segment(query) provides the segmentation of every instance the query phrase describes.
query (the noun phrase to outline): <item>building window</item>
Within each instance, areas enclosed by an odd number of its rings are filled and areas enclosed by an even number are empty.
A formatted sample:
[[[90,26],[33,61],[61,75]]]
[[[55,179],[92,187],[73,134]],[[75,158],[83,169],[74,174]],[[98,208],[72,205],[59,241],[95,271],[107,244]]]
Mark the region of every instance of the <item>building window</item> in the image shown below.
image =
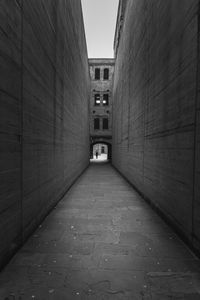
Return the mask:
[[[100,68],[95,68],[95,80],[99,80],[100,78]]]
[[[100,94],[95,94],[95,98],[94,96],[95,100],[95,106],[99,106],[101,102],[100,99]]]
[[[99,118],[95,118],[94,121],[94,130],[99,130],[100,128],[100,119]]]
[[[109,104],[109,95],[108,94],[104,94],[103,97],[103,106],[108,106]]]
[[[109,70],[110,69],[106,68],[104,70],[104,80],[108,80],[109,78]]]
[[[103,130],[107,130],[108,128],[108,118],[103,118]]]

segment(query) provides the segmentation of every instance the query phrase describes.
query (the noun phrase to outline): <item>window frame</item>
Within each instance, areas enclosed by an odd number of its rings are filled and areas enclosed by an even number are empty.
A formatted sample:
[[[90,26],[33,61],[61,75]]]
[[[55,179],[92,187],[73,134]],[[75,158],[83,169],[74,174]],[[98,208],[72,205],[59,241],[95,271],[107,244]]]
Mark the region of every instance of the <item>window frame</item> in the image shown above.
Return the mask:
[[[95,72],[94,77],[95,80],[100,80],[101,74],[100,76],[101,71],[100,73],[100,68],[98,67],[99,68],[95,68]],[[98,73],[98,77],[97,75]]]
[[[109,80],[109,68],[104,68],[103,76],[104,80]]]
[[[109,106],[109,94],[108,93],[104,93],[103,95],[103,106]],[[105,104],[104,102],[105,100],[106,102]],[[105,96],[106,96],[106,97],[105,98]]]
[[[96,117],[95,117],[93,122],[94,128],[94,130],[100,130],[100,118]],[[98,126],[95,125],[97,125],[98,123]],[[96,123],[97,121],[97,124]]]
[[[102,123],[102,130],[109,130],[109,119],[106,117],[104,117]],[[105,120],[107,125],[106,127],[105,125]]]
[[[100,106],[101,104],[101,97],[99,93],[95,93],[94,98],[94,106]]]

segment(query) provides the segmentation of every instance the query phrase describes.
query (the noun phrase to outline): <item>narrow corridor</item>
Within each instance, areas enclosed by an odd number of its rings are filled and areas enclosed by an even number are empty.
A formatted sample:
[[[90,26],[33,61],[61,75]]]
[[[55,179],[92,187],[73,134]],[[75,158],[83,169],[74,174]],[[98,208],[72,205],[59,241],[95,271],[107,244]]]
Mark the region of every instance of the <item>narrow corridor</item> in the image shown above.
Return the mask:
[[[198,260],[175,234],[150,207],[119,174],[109,163],[92,163],[90,166],[34,233],[23,247],[13,258],[0,275],[0,299],[8,299],[35,299],[42,300],[53,299],[57,300],[86,299],[146,299],[160,300],[171,299],[184,299],[191,300],[200,299],[200,264]]]

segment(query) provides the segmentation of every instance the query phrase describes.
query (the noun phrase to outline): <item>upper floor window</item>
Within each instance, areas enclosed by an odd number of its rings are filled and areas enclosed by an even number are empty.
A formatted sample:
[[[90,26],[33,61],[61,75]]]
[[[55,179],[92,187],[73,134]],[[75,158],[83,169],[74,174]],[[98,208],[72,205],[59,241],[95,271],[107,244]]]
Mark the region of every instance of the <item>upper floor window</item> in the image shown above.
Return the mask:
[[[95,68],[95,80],[99,80],[100,78],[100,68]]]
[[[104,80],[108,80],[109,78],[109,70],[110,69],[106,68],[104,70]]]
[[[95,106],[99,106],[101,101],[100,100],[100,94],[95,94]]]
[[[109,104],[109,95],[107,94],[103,94],[103,106],[108,106]]]
[[[100,119],[99,118],[95,118],[94,121],[94,130],[99,130],[100,128]]]
[[[108,128],[108,118],[103,118],[103,130],[107,130]]]

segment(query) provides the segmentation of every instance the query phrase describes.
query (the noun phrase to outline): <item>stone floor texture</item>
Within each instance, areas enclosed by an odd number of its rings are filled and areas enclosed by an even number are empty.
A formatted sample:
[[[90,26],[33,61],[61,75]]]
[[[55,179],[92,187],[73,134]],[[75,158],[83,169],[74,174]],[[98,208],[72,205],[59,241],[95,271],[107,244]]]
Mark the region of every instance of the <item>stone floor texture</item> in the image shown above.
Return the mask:
[[[195,300],[200,299],[200,261],[184,244],[176,235],[109,163],[92,163],[31,237],[0,274],[0,300],[26,300],[30,299],[47,300],[97,299],[102,300],[116,300],[121,299],[140,300],[159,300],[178,299]]]

